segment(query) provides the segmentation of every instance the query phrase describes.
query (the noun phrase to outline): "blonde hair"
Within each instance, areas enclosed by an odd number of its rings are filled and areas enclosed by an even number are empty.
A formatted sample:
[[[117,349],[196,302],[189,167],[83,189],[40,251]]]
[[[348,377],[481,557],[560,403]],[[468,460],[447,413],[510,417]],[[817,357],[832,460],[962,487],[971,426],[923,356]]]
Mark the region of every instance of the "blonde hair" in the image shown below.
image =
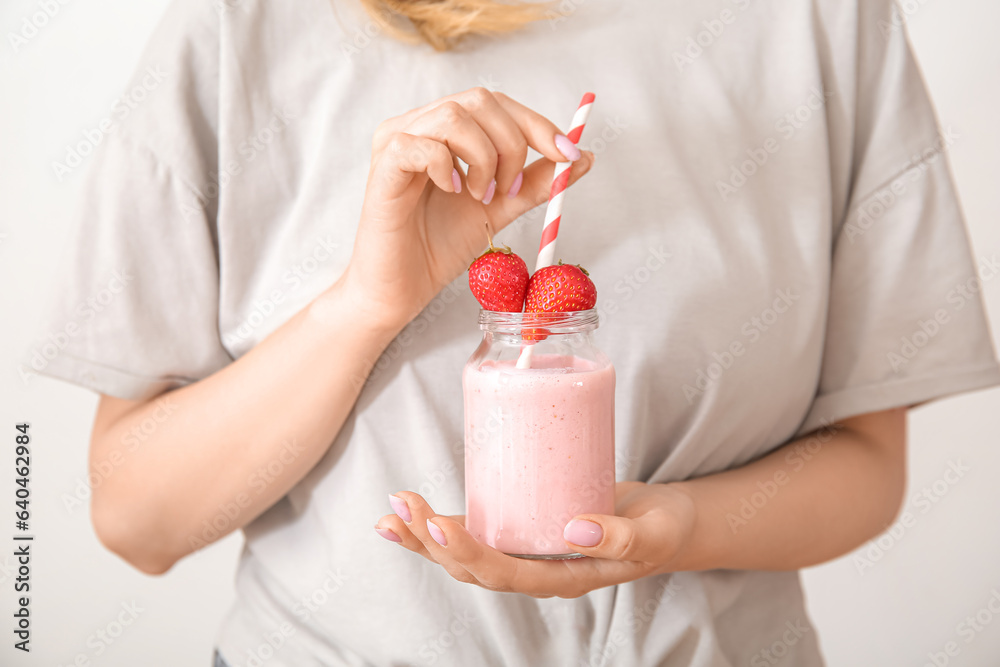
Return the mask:
[[[440,51],[448,50],[464,37],[471,35],[500,34],[517,30],[535,21],[555,15],[550,2],[539,2],[513,3],[494,0],[360,0],[366,10],[391,36],[407,41],[417,41],[421,39]]]

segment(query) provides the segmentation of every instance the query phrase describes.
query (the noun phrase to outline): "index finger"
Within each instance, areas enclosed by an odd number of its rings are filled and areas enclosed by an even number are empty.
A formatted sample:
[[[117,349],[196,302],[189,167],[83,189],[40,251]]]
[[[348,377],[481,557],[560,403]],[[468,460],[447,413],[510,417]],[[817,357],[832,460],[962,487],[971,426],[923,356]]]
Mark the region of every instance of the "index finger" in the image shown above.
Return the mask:
[[[524,136],[529,146],[545,157],[554,162],[574,161],[580,158],[580,151],[562,132],[555,124],[545,117],[504,94],[496,91],[494,95],[500,105],[516,123]],[[560,142],[568,152],[564,153],[556,142],[556,137],[561,137]]]

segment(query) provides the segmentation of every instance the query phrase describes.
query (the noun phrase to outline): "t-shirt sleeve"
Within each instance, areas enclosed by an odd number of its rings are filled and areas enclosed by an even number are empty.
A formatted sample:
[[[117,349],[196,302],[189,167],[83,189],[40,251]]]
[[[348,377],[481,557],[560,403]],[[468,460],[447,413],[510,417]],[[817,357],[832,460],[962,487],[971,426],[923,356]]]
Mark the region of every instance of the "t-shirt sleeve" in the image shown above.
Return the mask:
[[[121,398],[144,399],[208,376],[231,361],[220,341],[218,326],[219,266],[214,219],[216,206],[210,177],[217,159],[218,39],[210,4],[177,0],[166,10],[120,103],[111,109],[114,125],[94,153],[83,177],[82,194],[73,214],[68,255],[43,331],[47,332],[30,362],[34,371]]]
[[[856,415],[915,404],[1000,383],[1000,375],[980,292],[983,282],[1000,272],[996,256],[974,258],[945,156],[951,147],[964,139],[949,128],[939,130],[925,87],[899,19],[889,0],[858,3],[855,119],[847,213],[834,227],[828,317],[818,392],[798,434]]]

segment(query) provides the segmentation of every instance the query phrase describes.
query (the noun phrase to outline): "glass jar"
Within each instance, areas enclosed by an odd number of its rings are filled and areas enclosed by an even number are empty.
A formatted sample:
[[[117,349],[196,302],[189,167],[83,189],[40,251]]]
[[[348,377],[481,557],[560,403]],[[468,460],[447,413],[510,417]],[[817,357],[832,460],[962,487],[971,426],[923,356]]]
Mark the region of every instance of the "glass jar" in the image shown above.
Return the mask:
[[[579,514],[613,514],[615,493],[614,408],[615,371],[610,361],[593,343],[592,334],[599,324],[597,310],[563,313],[504,313],[481,310],[479,324],[485,335],[464,368],[466,528],[480,541],[510,555],[534,559],[559,559],[580,557],[563,540],[564,526]]]

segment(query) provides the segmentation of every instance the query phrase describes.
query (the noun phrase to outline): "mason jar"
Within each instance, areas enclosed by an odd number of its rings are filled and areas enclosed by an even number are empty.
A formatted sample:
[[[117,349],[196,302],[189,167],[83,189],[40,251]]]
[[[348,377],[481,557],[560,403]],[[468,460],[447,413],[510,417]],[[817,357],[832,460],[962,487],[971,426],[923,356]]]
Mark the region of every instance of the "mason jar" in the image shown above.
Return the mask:
[[[563,540],[564,526],[579,514],[613,514],[615,493],[614,408],[615,371],[608,357],[596,347],[591,336],[599,321],[597,310],[562,313],[507,313],[482,310],[478,321],[484,337],[464,368],[466,528],[482,542],[512,556],[534,559],[560,559],[580,557]]]

